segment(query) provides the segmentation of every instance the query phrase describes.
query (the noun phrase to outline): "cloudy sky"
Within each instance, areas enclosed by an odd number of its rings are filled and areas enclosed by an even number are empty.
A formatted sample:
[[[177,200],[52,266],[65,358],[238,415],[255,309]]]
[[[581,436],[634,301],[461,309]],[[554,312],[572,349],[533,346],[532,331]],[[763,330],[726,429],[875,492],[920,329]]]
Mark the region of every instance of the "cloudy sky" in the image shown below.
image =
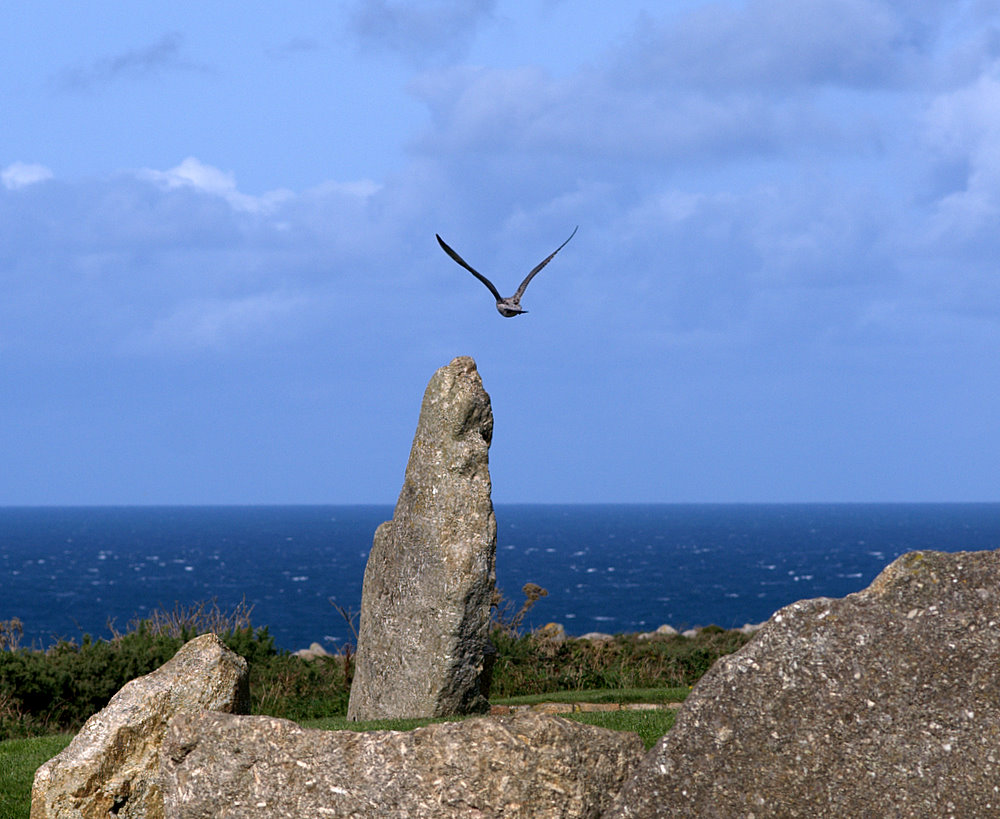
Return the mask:
[[[0,504],[321,503],[393,502],[399,490],[424,387],[435,369],[462,353],[475,357],[495,410],[491,467],[495,502],[971,501],[1000,499],[1000,4],[994,0],[686,0],[668,3],[573,0],[362,0],[339,3],[177,2],[142,6],[38,0],[4,7],[0,29],[0,464]],[[579,232],[527,290],[524,317],[502,319],[485,288],[440,251],[436,232],[507,293],[579,224]]]

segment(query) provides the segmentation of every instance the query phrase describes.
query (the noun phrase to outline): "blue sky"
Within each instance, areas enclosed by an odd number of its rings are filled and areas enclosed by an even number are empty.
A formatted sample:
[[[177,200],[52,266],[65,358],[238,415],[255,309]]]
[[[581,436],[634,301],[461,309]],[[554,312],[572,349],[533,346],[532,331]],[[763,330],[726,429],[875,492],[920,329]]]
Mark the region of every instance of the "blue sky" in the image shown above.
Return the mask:
[[[461,354],[475,357],[496,414],[491,466],[496,502],[977,501],[1000,496],[1000,3],[957,0],[763,0],[675,3],[466,0],[256,3],[70,4],[43,1],[6,7],[0,29],[0,281],[0,504],[315,503],[393,502],[399,490],[424,387],[435,369]],[[579,233],[526,291],[524,317],[500,318],[485,287],[440,252],[436,232],[507,293],[579,224]]]

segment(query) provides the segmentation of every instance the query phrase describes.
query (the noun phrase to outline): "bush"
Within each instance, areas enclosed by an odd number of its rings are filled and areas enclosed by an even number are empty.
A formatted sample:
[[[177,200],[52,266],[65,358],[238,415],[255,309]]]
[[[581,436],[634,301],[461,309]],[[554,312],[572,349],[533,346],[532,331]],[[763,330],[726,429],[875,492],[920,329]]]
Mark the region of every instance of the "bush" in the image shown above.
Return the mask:
[[[656,688],[679,688],[692,686],[719,657],[736,651],[750,639],[748,635],[714,626],[703,627],[693,639],[677,635],[640,640],[634,635],[620,635],[611,640],[599,641],[568,639],[558,642],[540,633],[525,634],[522,629],[526,614],[540,598],[547,596],[547,590],[529,582],[522,589],[525,599],[519,609],[499,591],[495,594],[490,638],[497,652],[492,674],[490,695],[495,698],[591,689]]]
[[[133,620],[126,634],[113,630],[111,640],[95,640],[84,634],[80,644],[63,640],[43,653],[15,647],[19,632],[13,625],[0,635],[7,635],[8,650],[0,650],[0,740],[78,729],[87,718],[105,706],[110,698],[128,681],[154,670],[170,659],[184,643],[201,633],[214,630],[230,648],[247,659],[250,668],[251,712],[300,721],[346,715],[353,666],[350,646],[339,655],[308,660],[277,650],[267,628],[253,628],[246,605],[227,615],[213,601]],[[739,649],[750,637],[717,628],[702,629],[696,637],[670,636],[641,641],[627,634],[608,641],[565,640],[557,642],[520,631],[525,613],[546,591],[530,583],[524,588],[526,603],[516,610],[499,598],[491,638],[497,650],[490,695],[495,698],[591,689],[674,688],[691,686],[721,656]]]
[[[498,651],[493,671],[491,695],[500,698],[520,695],[589,689],[648,688],[671,688],[692,686],[719,657],[736,651],[749,640],[748,636],[736,631],[704,629],[693,639],[677,635],[640,641],[633,635],[621,635],[610,641],[596,641],[569,639],[558,643],[533,634],[513,635],[502,629],[494,629],[491,638]]]
[[[219,635],[230,648],[245,657],[251,664],[264,666],[278,654],[267,628],[254,629],[246,619],[221,617],[215,602],[186,609],[176,608],[170,613],[158,612],[146,619],[133,621],[131,631],[123,634],[112,628],[113,637],[109,640],[95,640],[85,633],[80,642],[62,640],[44,652],[18,648],[0,651],[0,740],[78,729],[88,717],[102,708],[125,683],[154,670],[170,659],[185,642],[209,630],[207,624],[230,626]]]
[[[265,714],[296,721],[346,715],[350,689],[349,680],[350,658],[342,656],[323,657],[307,661],[291,654],[283,653],[250,665],[251,712],[255,714]],[[349,671],[345,675],[345,664]]]
[[[64,640],[44,653],[22,649],[0,653],[0,739],[15,736],[27,736],[54,731],[76,729],[90,715],[106,705],[111,696],[129,680],[155,669],[173,655],[182,643],[179,639],[155,635],[143,630],[110,641],[94,641],[86,634],[80,645]]]

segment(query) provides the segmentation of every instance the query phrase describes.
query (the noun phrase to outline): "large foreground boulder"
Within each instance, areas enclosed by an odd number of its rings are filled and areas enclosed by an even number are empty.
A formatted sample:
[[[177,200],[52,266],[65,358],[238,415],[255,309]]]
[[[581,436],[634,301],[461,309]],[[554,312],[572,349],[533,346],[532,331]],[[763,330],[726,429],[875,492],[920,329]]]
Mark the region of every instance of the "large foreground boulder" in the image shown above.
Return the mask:
[[[777,612],[742,650],[718,661],[692,690],[670,733],[652,750],[633,779],[627,783],[609,817],[885,817],[1000,817],[1000,552],[943,553],[926,551],[906,554],[887,567],[866,590],[842,599],[816,599],[795,603]]]
[[[359,720],[393,717],[442,716],[486,711],[488,632],[491,601],[495,584],[496,525],[492,503],[488,456],[494,422],[490,402],[472,358],[460,357],[436,372],[426,388],[404,482],[392,519],[377,528],[364,576],[356,664],[348,711],[349,718]]]
[[[160,747],[169,719],[177,713],[207,709],[244,713],[250,709],[246,661],[224,646],[215,634],[205,634],[190,641],[156,671],[127,683],[101,711],[89,719],[67,748],[36,771],[32,792],[30,819],[62,819],[107,817],[163,819],[163,799],[158,784]]]
[[[532,817],[598,817],[642,758],[643,748],[638,736],[584,725],[560,718],[532,713],[432,725],[409,732],[365,732],[305,730],[291,722],[269,717],[238,717],[208,712],[177,715],[170,724],[161,755],[165,811],[170,819],[279,819],[283,817],[365,817],[421,819],[425,817]]]

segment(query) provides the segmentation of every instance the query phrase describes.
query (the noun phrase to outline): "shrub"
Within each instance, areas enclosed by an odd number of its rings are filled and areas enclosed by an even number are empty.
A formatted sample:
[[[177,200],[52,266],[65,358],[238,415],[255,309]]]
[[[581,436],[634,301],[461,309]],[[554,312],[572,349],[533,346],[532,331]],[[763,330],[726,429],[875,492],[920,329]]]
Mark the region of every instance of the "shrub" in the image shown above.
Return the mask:
[[[513,601],[505,597],[502,590],[494,588],[493,597],[491,602],[492,616],[491,630],[500,632],[509,637],[521,636],[523,623],[527,614],[538,600],[548,595],[548,591],[534,583],[528,582],[522,588],[522,592],[525,596],[525,600],[519,609],[515,609]]]
[[[215,631],[231,649],[246,658],[249,664],[252,712],[300,721],[346,715],[353,664],[350,644],[339,655],[308,660],[277,650],[267,628],[253,628],[246,605],[227,615],[213,601],[154,613],[132,621],[126,634],[113,629],[111,640],[95,640],[84,634],[79,644],[63,640],[44,652],[15,647],[16,628],[7,628],[8,650],[0,651],[0,740],[77,729],[92,714],[104,707],[113,694],[130,680],[153,671],[171,658],[185,642],[206,631]],[[609,641],[566,640],[559,642],[520,632],[525,613],[546,591],[530,583],[524,587],[525,603],[517,610],[499,598],[491,638],[497,650],[490,694],[495,698],[589,689],[672,688],[691,686],[721,656],[739,649],[750,638],[738,632],[706,627],[696,637],[670,636],[641,641],[626,634]]]
[[[540,694],[566,690],[632,688],[671,688],[692,686],[719,657],[736,651],[750,639],[738,631],[703,630],[695,637],[672,636],[640,641],[634,635],[621,635],[610,641],[595,641],[571,639],[558,643],[533,635],[512,635],[501,629],[494,629],[491,638],[498,651],[493,671],[491,695],[499,698],[527,694]]]
[[[570,639],[558,642],[539,634],[525,634],[522,629],[526,614],[539,599],[547,595],[547,590],[529,582],[522,589],[525,599],[519,609],[499,591],[495,594],[490,639],[498,651],[492,673],[490,695],[495,698],[591,689],[650,688],[675,688],[692,686],[719,657],[736,651],[750,639],[747,635],[713,626],[703,627],[693,639],[677,635],[640,641],[635,635],[621,635],[607,642]]]
[[[9,620],[0,621],[0,651],[9,650],[16,650],[19,646],[21,638],[23,635],[23,624],[19,618],[15,617]]]
[[[265,714],[296,721],[346,715],[350,689],[349,672],[345,674],[345,665],[350,666],[350,658],[343,656],[322,657],[308,661],[291,654],[284,653],[250,664],[251,711],[256,714]]]
[[[230,648],[247,658],[252,665],[266,666],[269,659],[277,655],[273,640],[266,628],[254,629],[247,620],[218,618],[218,607],[212,602],[186,610],[176,607],[171,613],[159,612],[146,619],[133,621],[129,632],[121,633],[112,628],[111,640],[95,640],[85,633],[79,642],[63,640],[43,652],[19,648],[0,652],[0,740],[77,729],[92,714],[104,707],[113,695],[127,682],[154,670],[170,659],[186,641],[208,630],[207,623],[231,626],[219,636]]]

